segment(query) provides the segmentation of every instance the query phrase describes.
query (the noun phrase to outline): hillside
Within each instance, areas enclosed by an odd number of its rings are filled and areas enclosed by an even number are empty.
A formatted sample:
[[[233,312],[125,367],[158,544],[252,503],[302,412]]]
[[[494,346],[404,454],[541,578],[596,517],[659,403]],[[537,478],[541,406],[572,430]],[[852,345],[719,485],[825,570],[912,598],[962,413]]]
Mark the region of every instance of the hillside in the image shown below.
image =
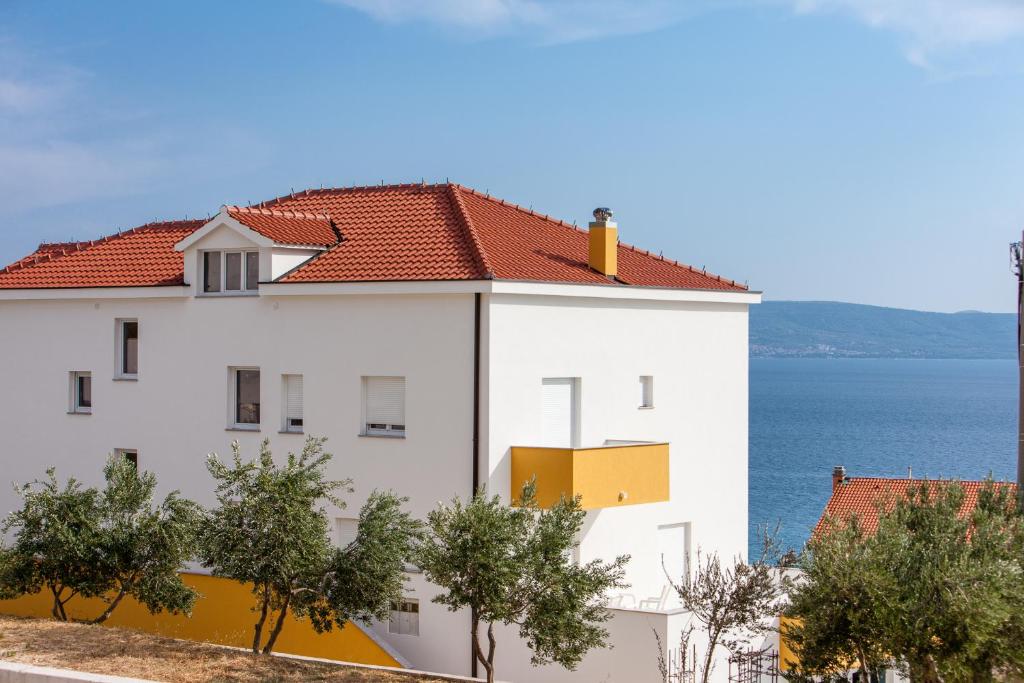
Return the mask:
[[[770,301],[750,307],[750,348],[752,357],[949,358],[972,359],[1015,359],[1016,316],[1012,314],[974,312],[938,313],[835,302]]]

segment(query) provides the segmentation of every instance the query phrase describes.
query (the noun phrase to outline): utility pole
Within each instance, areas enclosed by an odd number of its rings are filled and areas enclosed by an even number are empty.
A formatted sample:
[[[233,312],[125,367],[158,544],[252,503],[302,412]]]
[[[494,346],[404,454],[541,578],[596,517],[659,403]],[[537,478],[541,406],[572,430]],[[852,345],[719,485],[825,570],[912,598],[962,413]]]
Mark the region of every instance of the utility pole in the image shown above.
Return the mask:
[[[1011,269],[1017,280],[1017,340],[1019,385],[1018,394],[1018,446],[1017,469],[1017,482],[1018,504],[1024,511],[1024,235],[1022,241],[1010,243]]]

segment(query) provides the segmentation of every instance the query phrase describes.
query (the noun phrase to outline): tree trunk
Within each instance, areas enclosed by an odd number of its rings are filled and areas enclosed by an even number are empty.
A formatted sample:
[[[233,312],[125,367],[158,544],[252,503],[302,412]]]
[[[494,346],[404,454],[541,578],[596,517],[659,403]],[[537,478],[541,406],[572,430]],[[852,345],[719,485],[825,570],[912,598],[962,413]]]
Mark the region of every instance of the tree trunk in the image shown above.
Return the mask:
[[[485,657],[482,649],[480,646],[478,637],[479,623],[479,619],[474,616],[472,621],[471,632],[475,658],[484,666],[488,683],[493,683],[494,679],[493,664],[493,644],[491,647],[490,657]],[[489,635],[491,631],[489,627]]]
[[[717,640],[718,636],[717,634],[709,641],[704,659],[703,669],[701,673],[701,679],[702,683],[709,683],[709,681],[713,665],[714,653],[717,646]]]
[[[940,680],[934,659],[930,656],[926,656],[921,659],[910,663],[910,673],[911,683],[940,683]]]
[[[53,595],[53,606],[52,613],[55,620],[62,622],[68,622],[68,613],[63,606],[69,600],[74,596],[74,592],[67,600],[61,600],[60,597],[63,593],[63,589],[55,586],[50,586],[50,591]]]
[[[107,607],[104,612],[89,623],[96,624],[101,624],[109,618],[111,614],[125,596],[127,593],[127,588],[123,585],[115,598]]]
[[[266,645],[263,649],[263,654],[267,655],[271,653],[277,638],[282,629],[284,621],[286,617],[290,603],[291,593],[288,593],[285,598],[285,601],[279,613],[274,627]]]
[[[262,630],[268,613],[269,593],[265,593],[263,599],[260,617],[255,625],[252,649],[252,654],[259,654],[260,648],[260,643],[262,636]]]
[[[487,668],[488,674],[487,683],[494,683],[494,658],[496,645],[496,641],[493,632],[493,622],[489,623],[487,633],[489,642],[488,657],[488,663]]]

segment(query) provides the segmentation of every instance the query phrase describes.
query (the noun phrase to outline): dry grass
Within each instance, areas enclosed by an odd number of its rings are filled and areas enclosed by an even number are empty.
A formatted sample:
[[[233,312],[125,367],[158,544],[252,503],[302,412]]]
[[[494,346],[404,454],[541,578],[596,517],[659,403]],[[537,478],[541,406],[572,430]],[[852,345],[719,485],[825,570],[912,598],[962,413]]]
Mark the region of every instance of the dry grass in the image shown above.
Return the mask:
[[[374,681],[397,683],[430,682],[443,683],[446,679],[273,657],[256,657],[245,652],[217,646],[167,638],[132,630],[0,615],[0,660],[104,674],[135,677],[170,683],[241,683],[306,681],[340,683]]]

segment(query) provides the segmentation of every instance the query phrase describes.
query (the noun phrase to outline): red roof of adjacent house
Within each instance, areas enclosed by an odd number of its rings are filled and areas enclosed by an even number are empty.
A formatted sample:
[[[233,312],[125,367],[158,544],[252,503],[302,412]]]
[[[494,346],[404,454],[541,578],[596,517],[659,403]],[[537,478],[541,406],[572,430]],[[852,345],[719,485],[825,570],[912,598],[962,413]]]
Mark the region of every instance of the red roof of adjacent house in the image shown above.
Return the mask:
[[[301,211],[284,211],[253,207],[226,206],[224,208],[232,218],[262,235],[281,244],[326,247],[335,244],[338,240],[330,216],[322,213],[313,213]]]
[[[938,480],[899,478],[847,477],[835,486],[831,497],[815,529],[814,534],[821,532],[830,521],[841,522],[856,515],[867,533],[872,533],[877,530],[880,510],[890,509],[897,498],[905,498],[911,486],[920,485],[924,483],[934,486],[948,486],[956,480]],[[985,481],[958,481],[964,491],[964,501],[960,512],[961,516],[968,515],[977,505],[979,493],[985,485]],[[998,482],[996,487],[1006,487],[1012,496],[1016,491],[1016,484],[1007,482]]]
[[[746,286],[620,242],[618,250],[618,275],[614,281],[588,267],[588,236],[585,230],[455,184],[418,184],[312,190],[295,193],[250,207],[224,207],[229,216],[278,243],[324,247],[325,251],[280,278],[279,282],[331,282],[501,279],[565,283],[642,286],[746,292]],[[201,225],[201,220],[149,225],[95,242],[42,246],[32,255],[0,271],[0,287],[76,287],[181,284],[183,263],[181,253],[174,251],[174,244]]]
[[[0,288],[127,287],[134,286],[181,285],[183,281],[183,262],[181,253],[174,250],[174,245],[203,225],[205,220],[190,220],[148,224],[94,241],[41,244],[34,253],[0,270]]]

